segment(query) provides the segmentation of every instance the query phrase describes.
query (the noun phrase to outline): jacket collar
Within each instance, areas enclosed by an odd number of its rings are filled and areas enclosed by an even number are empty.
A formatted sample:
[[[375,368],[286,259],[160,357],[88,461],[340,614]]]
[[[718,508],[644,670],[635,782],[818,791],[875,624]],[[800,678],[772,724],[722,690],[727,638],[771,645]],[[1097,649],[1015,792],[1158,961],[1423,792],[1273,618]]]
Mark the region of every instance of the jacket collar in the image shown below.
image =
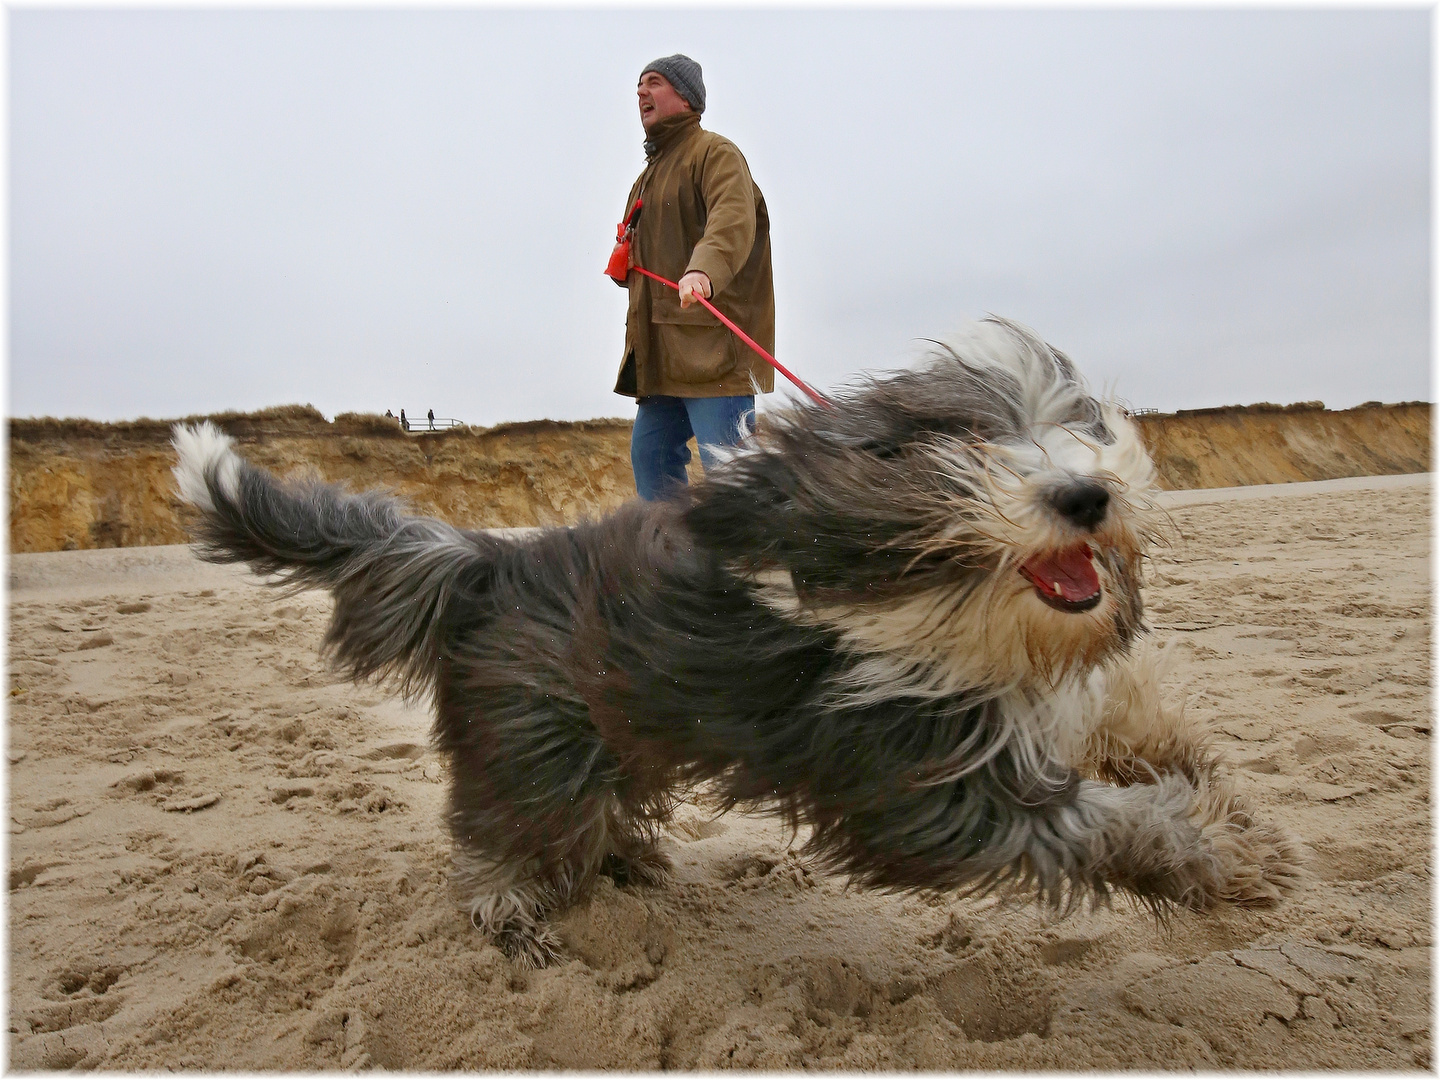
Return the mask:
[[[693,111],[687,111],[661,118],[649,129],[644,145],[647,161],[655,159],[660,153],[683,140],[691,132],[699,128],[700,114]]]

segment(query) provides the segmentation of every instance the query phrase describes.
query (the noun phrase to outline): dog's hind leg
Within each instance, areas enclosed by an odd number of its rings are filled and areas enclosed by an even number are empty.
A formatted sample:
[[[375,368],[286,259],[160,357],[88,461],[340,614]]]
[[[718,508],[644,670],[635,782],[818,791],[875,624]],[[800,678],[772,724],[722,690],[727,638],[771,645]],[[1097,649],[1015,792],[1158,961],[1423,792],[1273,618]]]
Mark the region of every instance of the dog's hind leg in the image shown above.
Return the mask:
[[[496,860],[471,847],[457,846],[453,883],[461,895],[474,926],[525,967],[544,968],[561,955],[561,940],[548,923],[548,917],[585,898],[597,874],[609,876],[619,884],[663,885],[669,881],[670,859],[657,848],[655,837],[607,808],[604,818],[585,831],[572,835],[565,855],[542,862],[534,858],[517,865],[511,860]]]
[[[456,845],[454,881],[474,925],[523,965],[543,967],[557,956],[561,943],[545,920],[586,896],[598,875],[609,874],[632,882],[662,881],[666,860],[653,846],[655,829],[621,796],[631,785],[588,718],[587,706],[552,672],[509,663],[502,674],[528,686],[486,686],[484,696],[472,695],[480,679],[500,675],[489,664],[465,667],[464,688],[443,684],[437,714],[438,741],[451,760],[449,826]]]
[[[546,914],[562,903],[555,889],[536,879],[524,877],[502,862],[492,860],[476,852],[459,847],[454,856],[456,868],[451,880],[467,908],[472,925],[504,952],[526,968],[546,967],[561,954],[561,942],[546,920]]]
[[[548,850],[526,858],[513,854],[496,858],[457,837],[452,882],[467,909],[473,926],[524,967],[544,968],[561,955],[562,942],[547,920],[586,895],[597,874],[603,872],[609,840],[608,830],[598,824],[585,831],[572,834],[562,850]]]
[[[654,886],[661,886],[669,883],[673,866],[669,857],[652,844],[642,847],[628,848],[622,852],[611,852],[601,864],[601,872],[610,877],[620,886],[636,884]]]
[[[672,861],[658,846],[658,837],[654,825],[642,819],[621,817],[614,828],[608,851],[601,865],[601,871],[622,886],[632,884],[659,886],[667,884],[671,878]]]
[[[457,836],[452,883],[473,926],[524,967],[544,968],[561,955],[563,944],[547,920],[587,894],[597,874],[604,872],[609,836],[603,827],[594,827],[587,833],[572,835],[563,851],[550,851],[525,857],[513,853],[496,857]]]

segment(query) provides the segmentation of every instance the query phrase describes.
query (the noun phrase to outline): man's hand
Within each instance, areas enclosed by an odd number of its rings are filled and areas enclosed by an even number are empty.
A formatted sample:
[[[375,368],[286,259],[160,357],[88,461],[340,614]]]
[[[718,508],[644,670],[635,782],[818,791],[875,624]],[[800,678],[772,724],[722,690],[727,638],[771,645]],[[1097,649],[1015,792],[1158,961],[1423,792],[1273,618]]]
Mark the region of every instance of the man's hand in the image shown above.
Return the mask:
[[[685,309],[695,303],[697,294],[708,300],[712,294],[711,282],[705,273],[698,271],[691,271],[683,275],[678,283],[679,289],[680,306]]]

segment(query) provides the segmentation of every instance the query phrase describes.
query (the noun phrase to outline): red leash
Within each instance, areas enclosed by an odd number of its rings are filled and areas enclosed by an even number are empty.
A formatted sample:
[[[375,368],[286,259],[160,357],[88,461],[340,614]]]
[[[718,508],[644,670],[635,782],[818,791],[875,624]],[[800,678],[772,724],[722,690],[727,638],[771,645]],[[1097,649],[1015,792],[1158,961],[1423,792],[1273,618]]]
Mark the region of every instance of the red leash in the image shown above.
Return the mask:
[[[833,403],[812,388],[788,370],[730,319],[719,311],[710,301],[696,292],[694,298],[713,314],[748,346],[785,377],[817,403],[828,408],[834,408]],[[678,291],[679,285],[635,264],[633,269],[643,275]]]
[[[632,237],[643,206],[643,198],[637,198],[628,219],[617,224],[616,242],[604,274],[624,285],[630,268],[678,292],[678,284],[639,266],[630,264]],[[738,326],[701,295],[694,293],[696,299],[750,348],[818,404],[833,409],[833,403],[806,384],[782,365]]]

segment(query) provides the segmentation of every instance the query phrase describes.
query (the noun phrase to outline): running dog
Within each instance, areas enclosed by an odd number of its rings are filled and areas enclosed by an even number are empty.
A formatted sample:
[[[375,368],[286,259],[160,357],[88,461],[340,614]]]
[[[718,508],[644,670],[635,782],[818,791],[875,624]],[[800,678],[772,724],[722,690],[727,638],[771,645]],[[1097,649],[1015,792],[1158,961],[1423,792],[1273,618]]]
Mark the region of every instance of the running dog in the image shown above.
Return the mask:
[[[808,832],[809,857],[860,885],[888,890],[1016,889],[1054,907],[1126,893],[1155,911],[1276,902],[1299,881],[1299,848],[1283,831],[1255,821],[1219,776],[1203,730],[1160,701],[1154,648],[1143,648],[1142,557],[1157,535],[1153,469],[1135,428],[1119,408],[1093,398],[1069,359],[1017,324],[990,318],[938,347],[913,369],[866,378],[821,404],[767,414],[765,426],[692,487],[661,503],[629,502],[605,518],[512,539],[408,515],[394,498],[315,482],[281,482],[241,459],[213,425],[175,429],[179,493],[197,511],[196,554],[212,562],[240,562],[288,589],[327,588],[335,601],[323,648],[340,673],[434,700],[434,741],[449,763],[448,823],[455,845],[456,879],[474,924],[524,965],[545,965],[560,947],[546,916],[583,897],[597,875],[656,885],[668,876],[658,832],[685,791],[704,781],[726,806],[767,807]]]

